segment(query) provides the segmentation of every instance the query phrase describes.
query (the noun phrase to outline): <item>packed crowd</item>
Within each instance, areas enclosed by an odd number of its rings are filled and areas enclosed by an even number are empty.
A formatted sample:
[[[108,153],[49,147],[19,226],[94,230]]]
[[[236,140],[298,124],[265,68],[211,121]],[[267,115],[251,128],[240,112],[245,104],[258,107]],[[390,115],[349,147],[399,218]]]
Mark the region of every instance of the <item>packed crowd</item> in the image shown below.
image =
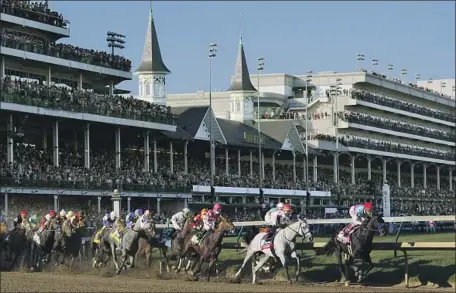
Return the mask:
[[[30,2],[32,1],[14,0],[1,0],[1,13],[3,13],[26,19],[64,28],[66,28],[67,23],[65,21],[62,15],[57,12],[52,10],[42,1]]]
[[[456,114],[449,112],[444,112],[422,106],[391,98],[382,96],[367,92],[358,90],[352,90],[352,98],[363,101],[388,107],[413,113],[446,121],[456,123]]]
[[[10,48],[59,58],[113,69],[130,72],[131,68],[131,61],[121,56],[111,54],[107,52],[90,49],[86,49],[68,44],[58,43],[52,42],[43,38],[36,36],[6,29],[1,29],[0,40],[1,46]]]
[[[384,74],[373,71],[362,69],[362,71],[369,73],[375,76],[381,77],[385,79],[391,80],[395,82],[415,88],[423,91],[435,94],[442,96],[442,97],[451,98],[451,96],[449,96],[443,93],[430,89],[426,87],[420,86],[419,85],[396,78],[388,76]]]
[[[395,143],[365,138],[352,136],[339,136],[339,143],[345,146],[350,147],[355,147],[359,148],[375,150],[387,152],[398,153],[416,156],[421,157],[426,157],[444,160],[452,161],[456,161],[456,155],[451,152],[447,152],[426,148],[418,147],[410,145],[402,144]],[[318,140],[324,140],[329,141],[336,142],[336,137],[334,136],[323,134],[317,134],[312,137]]]
[[[348,111],[340,112],[339,111],[338,115],[341,120],[351,123],[353,123],[385,129],[420,136],[432,138],[452,142],[456,142],[456,137],[453,133],[447,132],[441,130],[428,128],[420,126],[387,119],[379,117],[372,116],[361,113],[354,112]]]
[[[86,113],[137,120],[155,122],[172,123],[173,117],[169,107],[154,104],[131,97],[125,97],[117,95],[112,96],[108,95],[96,94],[90,91],[71,89],[66,87],[51,85],[49,87],[43,83],[37,82],[26,82],[18,80],[12,80],[8,75],[5,79],[0,81],[1,97],[2,101],[37,106],[54,109]]]

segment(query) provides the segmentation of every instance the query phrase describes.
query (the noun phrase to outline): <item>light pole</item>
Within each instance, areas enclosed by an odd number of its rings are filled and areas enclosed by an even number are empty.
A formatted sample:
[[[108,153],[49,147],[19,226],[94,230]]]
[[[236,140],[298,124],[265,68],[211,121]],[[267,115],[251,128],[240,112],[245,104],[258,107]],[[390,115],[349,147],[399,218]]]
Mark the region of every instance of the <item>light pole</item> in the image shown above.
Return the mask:
[[[108,42],[108,48],[109,46],[112,50],[112,54],[113,56],[115,52],[115,48],[122,49],[124,49],[125,48],[124,43],[125,45],[125,40],[126,36],[115,32],[108,31],[107,33],[107,37],[106,41]]]
[[[260,114],[260,72],[262,72],[264,68],[264,57],[259,57],[261,58],[257,58],[257,108],[258,130],[258,149],[259,171],[259,186],[260,194],[261,196],[261,192],[263,185],[263,163],[262,156],[261,139]]]
[[[440,84],[440,93],[444,93],[442,91],[442,89],[446,87],[446,82],[445,81],[441,81]]]
[[[375,56],[372,60],[372,71],[375,72],[376,65],[377,67],[379,64],[378,59],[375,58]]]
[[[416,84],[418,84],[418,82],[421,78],[421,77],[420,73],[417,73],[415,74]]]
[[[305,129],[306,137],[305,141],[306,171],[305,169],[306,175],[306,214],[310,214],[310,207],[309,209],[310,202],[309,181],[309,174],[308,172],[309,168],[308,161],[309,163],[308,146],[308,136],[309,138],[308,129],[308,124],[309,120],[308,115],[308,109],[309,99],[310,101],[308,94],[308,83],[312,81],[311,79],[312,75],[311,76],[312,70],[309,70],[305,81],[306,104],[305,119]]]
[[[404,68],[402,69],[401,70],[401,79],[404,80],[404,76],[407,75],[407,71],[409,71],[405,68]]]
[[[358,53],[356,55],[356,71],[360,70],[359,69],[358,66],[358,62],[360,61],[364,61],[365,59],[365,58],[364,54]]]
[[[390,73],[391,76],[394,69],[394,65],[392,64],[388,64],[388,70]]]
[[[213,139],[212,130],[212,74],[212,60],[216,57],[217,49],[217,44],[213,43],[210,43],[209,46],[209,56],[208,54],[209,60],[209,108],[210,114],[209,125],[210,147],[210,177],[211,193],[212,201],[214,201],[215,194],[214,193],[214,170],[215,164]]]
[[[340,78],[337,78],[335,84],[330,86],[330,93],[332,101],[333,122],[334,130],[335,128],[336,144],[336,160],[337,168],[335,169],[337,173],[335,177],[336,179],[337,190],[338,196],[338,206],[340,203],[340,194],[339,173],[339,145],[338,124],[338,117],[337,112],[338,110],[337,95],[339,95],[342,83]],[[333,109],[336,108],[335,110]]]

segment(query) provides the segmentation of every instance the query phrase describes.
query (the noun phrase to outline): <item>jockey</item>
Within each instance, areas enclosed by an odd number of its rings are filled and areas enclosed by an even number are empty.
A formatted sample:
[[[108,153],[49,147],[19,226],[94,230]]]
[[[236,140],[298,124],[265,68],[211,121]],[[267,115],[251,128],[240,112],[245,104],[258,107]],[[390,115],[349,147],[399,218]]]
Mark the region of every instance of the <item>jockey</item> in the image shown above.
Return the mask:
[[[134,212],[134,222],[138,221],[136,220],[139,219],[143,214],[143,210],[141,209],[136,209]]]
[[[212,209],[208,210],[207,215],[203,217],[203,229],[206,231],[210,231],[214,229],[215,227],[215,225],[220,216],[220,214],[222,210],[222,206],[218,203],[216,203]]]
[[[189,218],[190,218],[190,211],[188,208],[184,208],[183,210],[173,215],[171,219],[171,222],[175,231],[173,231],[173,235],[178,233],[182,230],[186,220]]]
[[[200,230],[203,228],[204,224],[203,219],[207,216],[208,210],[204,208],[200,211],[200,213],[196,215],[193,219],[194,223],[190,226],[193,228],[198,229],[196,230]]]
[[[147,221],[150,221],[152,219],[152,215],[150,211],[148,210],[146,210],[142,216],[139,218],[141,218],[141,222],[143,222],[143,223]]]
[[[272,221],[272,214],[276,212],[277,211],[282,211],[284,206],[283,203],[278,203],[276,207],[272,204],[270,210],[266,213],[265,218],[265,222],[268,223]]]
[[[276,206],[282,205],[280,208],[272,212],[271,213],[270,217],[267,222],[265,223],[271,227],[270,231],[268,233],[266,238],[270,238],[272,236],[277,232],[285,225],[287,224],[292,212],[292,207],[288,204],[284,205],[280,203]]]
[[[126,216],[126,220],[125,222],[127,226],[127,227],[131,229],[134,224],[136,223],[135,218],[136,220],[136,216],[135,213],[131,212]]]
[[[42,232],[47,228],[49,224],[52,219],[55,219],[56,215],[55,211],[54,210],[50,210],[48,214],[41,220],[40,224],[40,228],[37,232],[38,235]]]
[[[67,218],[67,212],[63,209],[62,209],[57,217],[58,221],[62,226],[63,222],[65,222]]]
[[[96,234],[94,238],[94,242],[96,243],[99,243],[101,239],[100,239],[106,229],[111,228],[112,228],[115,220],[116,215],[114,211],[110,213],[107,213],[102,219],[102,227]]]
[[[20,228],[19,227],[19,225],[22,224],[23,220],[27,219],[27,211],[25,210],[21,210],[19,215],[14,218],[13,223],[14,229]]]
[[[362,224],[363,220],[364,221],[366,216],[372,216],[373,205],[369,202],[364,203],[366,204],[360,204],[352,206],[349,210],[349,214],[352,219],[352,223],[348,225],[340,232],[340,236],[343,237],[348,237],[350,233],[353,229],[354,228]]]

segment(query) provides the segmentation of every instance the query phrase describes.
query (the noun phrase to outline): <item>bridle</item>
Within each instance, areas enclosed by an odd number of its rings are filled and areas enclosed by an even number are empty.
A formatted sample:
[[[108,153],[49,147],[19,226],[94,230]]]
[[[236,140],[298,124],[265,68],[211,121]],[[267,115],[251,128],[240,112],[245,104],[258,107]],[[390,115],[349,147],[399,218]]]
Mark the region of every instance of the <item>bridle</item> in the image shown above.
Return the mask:
[[[306,223],[306,222],[299,220],[299,226],[297,230],[295,230],[289,226],[293,225],[291,224],[284,228],[284,230],[286,229],[290,229],[292,231],[297,234],[300,234],[303,238],[307,237],[305,236],[312,233],[310,232],[309,228],[305,233],[303,225],[307,224]],[[294,240],[287,239],[286,235],[285,233],[284,238],[288,241],[292,241]]]

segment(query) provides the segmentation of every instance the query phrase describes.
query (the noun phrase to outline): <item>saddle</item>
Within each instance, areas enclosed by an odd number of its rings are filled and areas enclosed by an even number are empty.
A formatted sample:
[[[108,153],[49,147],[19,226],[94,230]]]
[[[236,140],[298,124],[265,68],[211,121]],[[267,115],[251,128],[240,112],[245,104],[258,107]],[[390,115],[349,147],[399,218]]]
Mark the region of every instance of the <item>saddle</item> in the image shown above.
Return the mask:
[[[270,233],[272,232],[271,229],[267,228],[268,230],[267,234],[264,235],[260,242],[260,246],[262,250],[272,250],[274,246],[274,238],[277,233],[278,232]]]
[[[199,245],[211,232],[203,230],[199,230],[201,231],[197,231],[193,237],[191,238],[191,242],[195,245]]]
[[[362,225],[358,225],[354,226],[351,224],[350,224],[342,230],[339,234],[337,238],[340,242],[344,244],[349,245],[351,244],[351,239],[354,232],[358,230],[361,226]]]

